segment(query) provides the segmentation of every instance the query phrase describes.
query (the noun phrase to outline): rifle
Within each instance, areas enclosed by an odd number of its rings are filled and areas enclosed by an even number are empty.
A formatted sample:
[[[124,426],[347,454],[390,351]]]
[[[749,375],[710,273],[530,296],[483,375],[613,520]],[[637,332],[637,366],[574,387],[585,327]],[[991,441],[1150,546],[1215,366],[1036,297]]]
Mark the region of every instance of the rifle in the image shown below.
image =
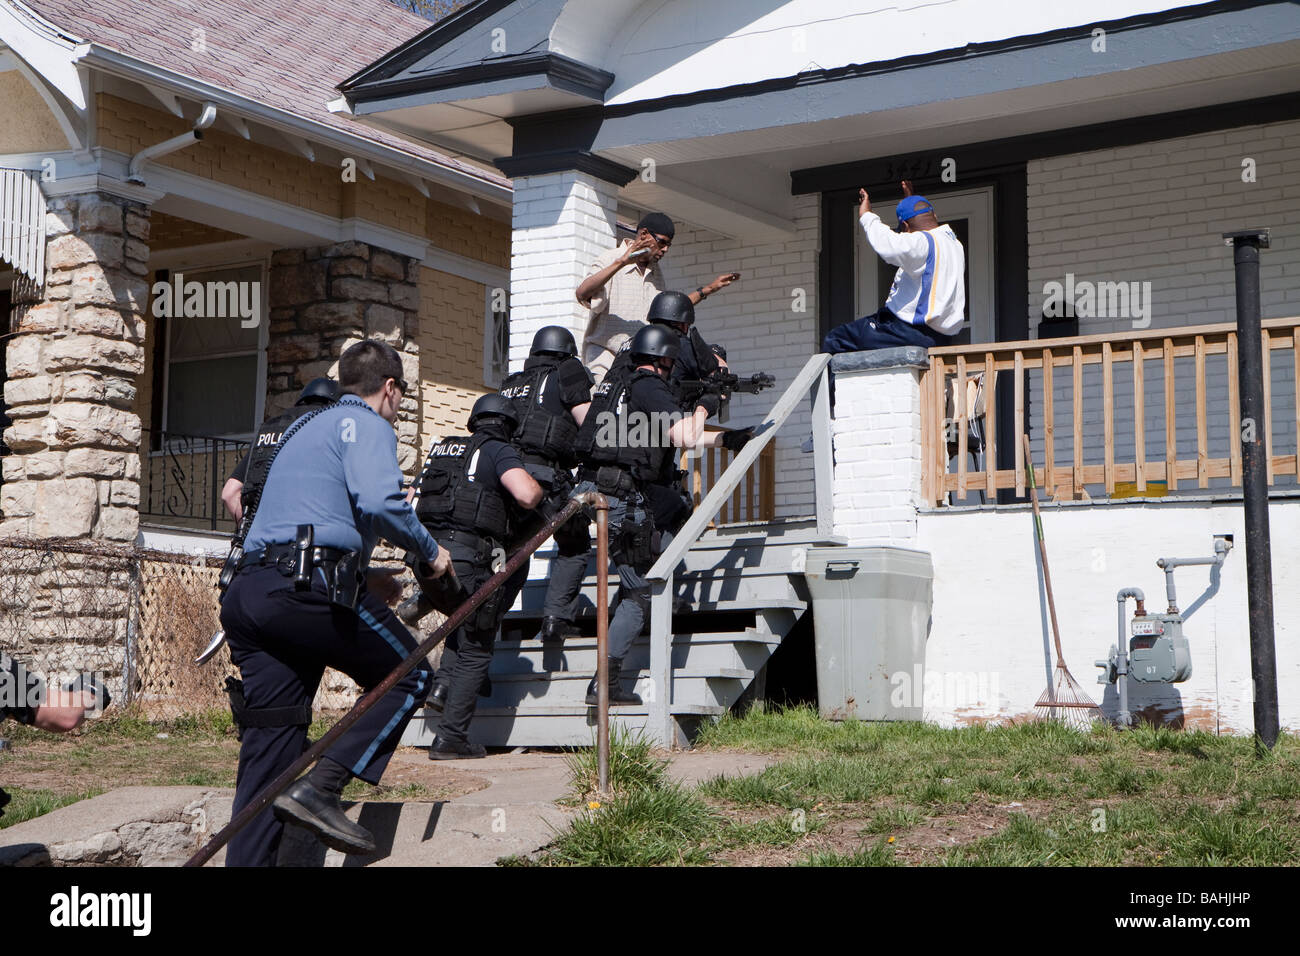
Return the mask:
[[[756,394],[775,385],[775,378],[767,373],[757,373],[745,378],[723,371],[718,371],[704,379],[683,379],[679,383],[684,395],[692,400],[706,394],[716,394],[723,403],[729,400],[733,392]]]

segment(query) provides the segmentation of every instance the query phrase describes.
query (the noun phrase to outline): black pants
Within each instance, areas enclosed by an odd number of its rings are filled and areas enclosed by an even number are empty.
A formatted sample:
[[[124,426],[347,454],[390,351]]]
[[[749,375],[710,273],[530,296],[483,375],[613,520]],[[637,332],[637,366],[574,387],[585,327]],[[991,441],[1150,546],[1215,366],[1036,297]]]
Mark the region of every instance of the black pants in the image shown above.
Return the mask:
[[[325,666],[344,672],[367,691],[382,681],[418,644],[387,606],[363,589],[356,612],[330,604],[319,571],[309,591],[295,591],[292,580],[273,567],[256,567],[241,572],[233,581],[222,605],[221,617],[234,663],[241,669],[246,704],[250,709],[302,707],[313,700]],[[400,681],[324,754],[367,782],[377,784],[409,720],[426,697],[432,678],[427,668],[418,666]],[[307,749],[307,724],[247,729],[243,732],[233,813],[237,813]],[[226,866],[274,866],[284,826],[267,809],[230,840]]]
[[[440,740],[458,744],[465,743],[479,694],[485,685],[493,653],[493,647],[500,620],[509,605],[505,601],[505,586],[495,591],[462,626],[453,631],[446,640],[436,680],[448,687],[448,694],[439,725],[438,736]],[[482,539],[477,544],[447,536],[445,531],[429,529],[439,544],[447,548],[456,574],[468,593],[472,594],[493,575],[493,556],[504,560],[505,552],[489,539]]]
[[[547,591],[544,600],[543,615],[572,623],[576,617],[579,593],[586,574],[592,548],[589,527],[591,520],[581,511],[557,529],[553,536],[557,550],[550,562]],[[573,484],[569,473],[551,466],[529,461],[525,468],[542,486],[545,497],[562,507],[573,494]],[[540,530],[546,522],[535,512],[518,530],[511,553]],[[526,565],[506,583],[504,608],[508,610],[526,582],[528,573]]]
[[[953,338],[935,331],[925,324],[916,325],[899,320],[889,309],[882,307],[878,312],[835,327],[828,332],[823,341],[821,351],[832,354],[853,351],[871,350],[915,345],[925,348],[949,345]]]

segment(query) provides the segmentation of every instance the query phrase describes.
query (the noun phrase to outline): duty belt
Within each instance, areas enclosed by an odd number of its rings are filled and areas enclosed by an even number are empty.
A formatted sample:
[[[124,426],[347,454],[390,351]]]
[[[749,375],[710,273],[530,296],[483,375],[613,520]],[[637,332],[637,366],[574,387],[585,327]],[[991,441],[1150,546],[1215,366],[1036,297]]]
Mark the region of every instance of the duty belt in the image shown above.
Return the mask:
[[[284,561],[292,561],[296,556],[296,543],[290,542],[269,545],[262,550],[245,554],[239,562],[239,569],[243,569],[255,565],[274,565]],[[324,546],[316,546],[311,549],[312,563],[317,566],[336,563],[342,558],[352,553],[341,549]]]
[[[460,542],[481,551],[490,552],[497,547],[498,543],[495,539],[472,532],[457,529],[435,528],[427,528],[436,541],[447,540]]]

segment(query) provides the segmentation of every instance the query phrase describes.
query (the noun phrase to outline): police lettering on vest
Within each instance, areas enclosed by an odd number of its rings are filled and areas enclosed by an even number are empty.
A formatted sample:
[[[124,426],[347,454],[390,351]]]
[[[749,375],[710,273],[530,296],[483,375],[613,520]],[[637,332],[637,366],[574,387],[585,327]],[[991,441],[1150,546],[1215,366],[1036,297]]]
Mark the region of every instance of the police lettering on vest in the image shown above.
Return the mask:
[[[480,481],[476,478],[480,457],[487,442],[500,440],[481,432],[473,436],[459,436],[443,439],[432,447],[425,461],[418,485],[419,492],[416,513],[426,528],[446,528],[468,532],[500,541],[510,537],[509,508],[493,474],[491,482]]]
[[[508,377],[498,392],[512,402],[520,419],[512,438],[513,443],[526,453],[542,458],[548,463],[559,463],[567,467],[572,465],[574,442],[578,432],[578,427],[571,414],[561,401],[548,402],[548,386],[555,386],[561,363],[533,358],[525,369]]]

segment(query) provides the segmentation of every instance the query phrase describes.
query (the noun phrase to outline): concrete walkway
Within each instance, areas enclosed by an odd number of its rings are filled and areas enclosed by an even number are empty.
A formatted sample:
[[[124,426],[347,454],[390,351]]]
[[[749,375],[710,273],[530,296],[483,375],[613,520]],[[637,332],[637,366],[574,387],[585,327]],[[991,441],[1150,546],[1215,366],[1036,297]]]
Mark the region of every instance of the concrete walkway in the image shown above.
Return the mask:
[[[532,750],[524,753],[494,754],[484,759],[440,762],[440,768],[454,775],[464,774],[472,787],[487,779],[487,787],[441,802],[399,802],[367,801],[350,805],[349,815],[374,833],[379,849],[371,856],[348,856],[326,848],[300,827],[287,827],[279,858],[282,866],[491,866],[501,857],[533,853],[553,840],[578,810],[556,805],[568,792],[568,771],[564,754]],[[164,866],[178,865],[229,821],[233,790],[189,787],[133,787],[116,790],[0,831],[0,866],[100,864]],[[760,772],[771,760],[765,756],[734,753],[685,752],[671,755],[670,776],[689,787],[717,775],[734,776]],[[404,749],[395,754],[389,771],[428,767],[425,751]],[[224,863],[223,850],[210,865]]]

